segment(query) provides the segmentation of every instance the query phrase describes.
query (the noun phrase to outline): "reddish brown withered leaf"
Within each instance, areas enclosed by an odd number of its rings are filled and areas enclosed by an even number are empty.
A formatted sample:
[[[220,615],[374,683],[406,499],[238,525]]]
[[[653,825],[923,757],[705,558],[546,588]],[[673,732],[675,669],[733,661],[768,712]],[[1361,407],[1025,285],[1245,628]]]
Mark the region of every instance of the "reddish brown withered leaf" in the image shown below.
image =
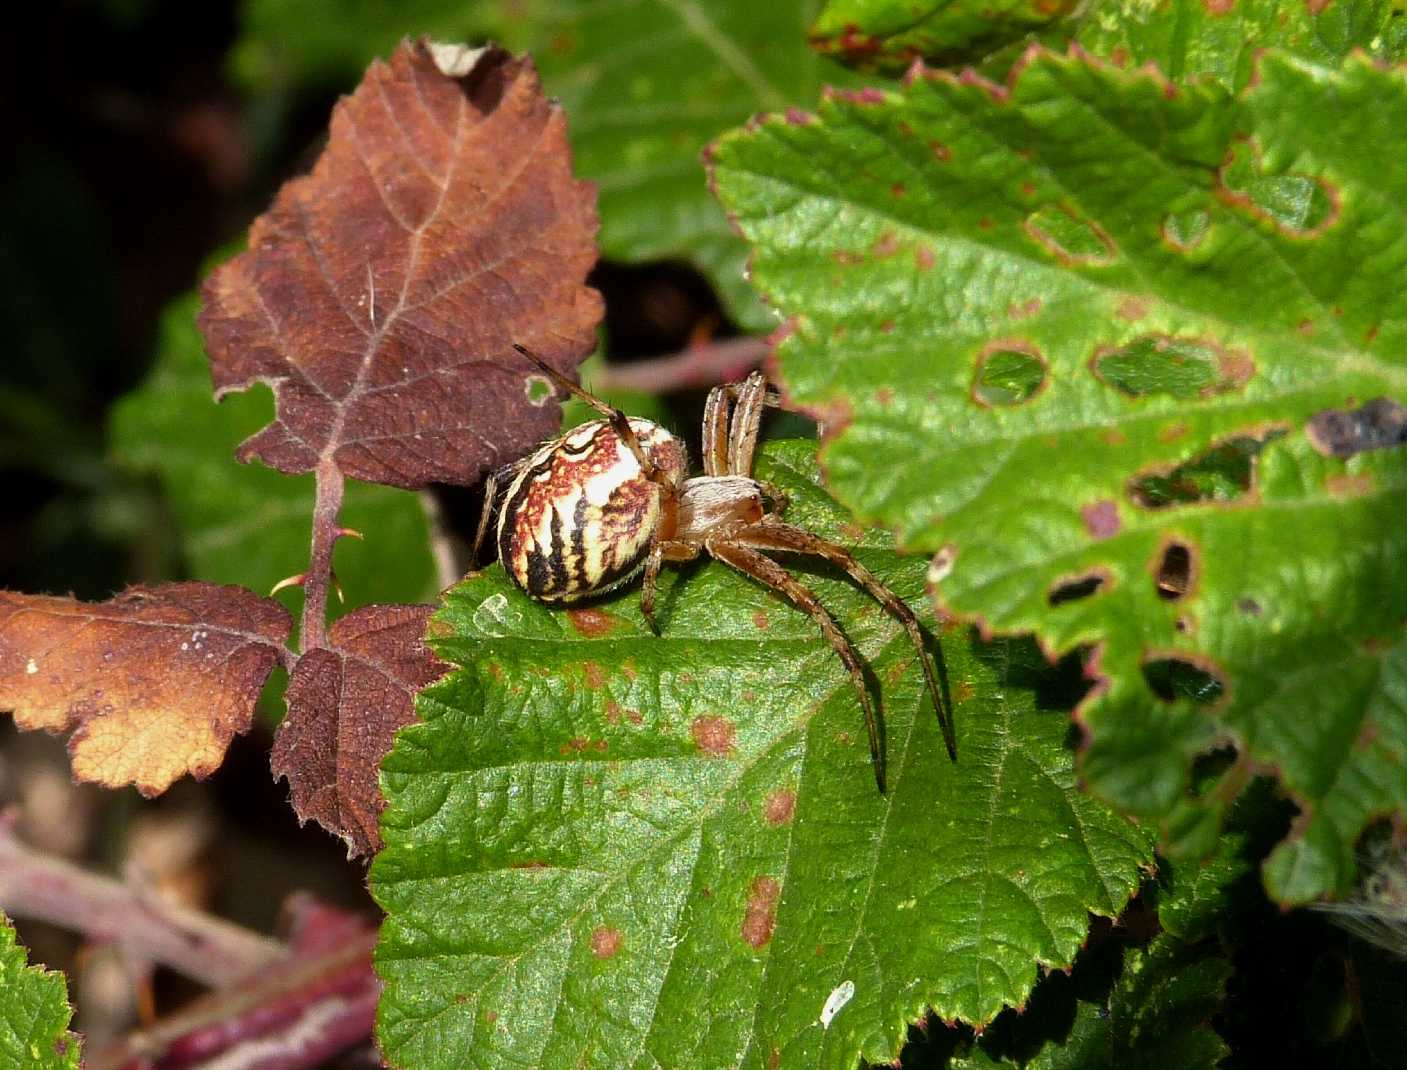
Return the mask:
[[[20,729],[75,730],[68,743],[75,777],[113,787],[133,784],[146,796],[158,794],[187,772],[201,778],[219,767],[232,736],[249,728],[257,698],[274,666],[283,658],[292,620],[282,606],[243,588],[194,582],[131,588],[106,602],[86,603],[74,599],[0,592],[0,710],[11,710]]]
[[[377,818],[383,805],[378,786],[378,768],[398,728],[414,720],[415,692],[440,677],[447,669],[422,643],[426,623],[434,607],[426,605],[373,605],[356,610],[335,622],[329,633],[329,647],[310,651],[299,659],[292,673],[286,695],[289,713],[276,734],[271,757],[273,776],[288,779],[293,806],[301,821],[313,819],[345,840],[352,856],[372,853],[380,847]]]
[[[510,347],[515,341],[534,349],[553,365],[569,372],[591,350],[602,303],[583,280],[596,257],[595,188],[572,179],[563,113],[543,97],[532,63],[495,48],[477,52],[422,42],[403,44],[388,63],[374,62],[356,91],[335,107],[327,146],[310,175],[290,181],[250,230],[249,250],[216,270],[205,284],[200,325],[208,346],[217,396],[263,381],[276,391],[276,419],[237,451],[241,461],[256,457],[286,473],[306,472],[327,460],[358,479],[410,488],[433,482],[472,484],[492,465],[515,457],[558,429],[559,413],[539,375]]]

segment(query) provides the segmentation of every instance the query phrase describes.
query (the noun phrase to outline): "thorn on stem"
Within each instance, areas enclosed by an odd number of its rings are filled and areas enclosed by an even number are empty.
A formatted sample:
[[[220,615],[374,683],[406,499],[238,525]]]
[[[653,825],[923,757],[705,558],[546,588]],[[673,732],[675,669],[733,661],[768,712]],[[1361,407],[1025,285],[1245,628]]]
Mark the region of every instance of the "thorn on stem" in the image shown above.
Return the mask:
[[[280,580],[270,589],[269,594],[270,598],[281,590],[291,587],[304,585],[306,578],[306,573],[299,573]]]
[[[336,531],[335,535],[339,538],[344,537],[352,537],[360,541],[364,541],[365,537],[360,531],[347,527],[339,527]]]

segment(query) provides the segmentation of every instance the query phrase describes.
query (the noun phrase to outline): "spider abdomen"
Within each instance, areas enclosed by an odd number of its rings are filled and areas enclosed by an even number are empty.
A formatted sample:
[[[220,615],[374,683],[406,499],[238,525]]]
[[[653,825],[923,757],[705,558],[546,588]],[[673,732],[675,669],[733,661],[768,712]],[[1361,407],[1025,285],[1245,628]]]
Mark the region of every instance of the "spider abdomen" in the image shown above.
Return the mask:
[[[532,597],[548,602],[568,602],[607,591],[631,579],[642,568],[654,532],[662,520],[661,487],[647,478],[632,452],[606,421],[592,421],[541,447],[526,463],[503,497],[497,532],[499,559],[514,582]],[[662,427],[646,419],[629,420],[644,454],[671,484],[681,484],[688,469],[683,444]]]

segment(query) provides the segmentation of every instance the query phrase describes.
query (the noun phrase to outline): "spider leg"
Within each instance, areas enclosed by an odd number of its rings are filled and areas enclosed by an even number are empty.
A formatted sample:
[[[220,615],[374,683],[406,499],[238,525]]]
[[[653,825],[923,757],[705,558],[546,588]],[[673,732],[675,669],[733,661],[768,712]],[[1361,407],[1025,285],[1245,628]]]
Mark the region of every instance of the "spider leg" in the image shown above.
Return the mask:
[[[642,593],[640,606],[652,632],[657,636],[661,634],[654,616],[654,606],[657,578],[663,561],[686,561],[694,559],[698,554],[697,548],[683,542],[658,540],[651,546],[644,568]]]
[[[513,343],[513,348],[533,363],[559,387],[591,406],[606,417],[617,434],[634,456],[646,479],[656,482],[657,468],[644,452],[626,414],[593,395],[548,364],[537,355],[518,343]]]
[[[479,553],[493,513],[495,509],[500,486],[506,486],[516,475],[527,462],[528,458],[522,458],[490,471],[484,486],[484,497],[475,534],[470,553],[469,561],[472,568],[477,565]]]
[[[728,436],[727,461],[727,474],[749,476],[767,393],[767,384],[762,372],[754,372],[741,384],[736,387],[736,401]]]
[[[811,591],[794,578],[775,562],[752,549],[734,542],[726,535],[707,538],[704,546],[714,558],[780,592],[795,604],[810,614],[850,674],[863,710],[876,781],[881,794],[886,791],[885,758],[878,724],[865,681],[862,665],[853,647],[830,614]]]
[[[842,569],[904,626],[919,657],[928,690],[934,705],[950,759],[956,761],[955,731],[950,713],[952,703],[944,701],[945,689],[940,687],[938,675],[928,651],[920,624],[909,607],[884,585],[847,550],[812,533],[776,520],[769,520],[734,533],[733,537],[743,545],[756,549],[810,554],[828,561]]]
[[[702,432],[702,455],[704,474],[708,476],[719,476],[728,474],[728,421],[730,390],[727,385],[714,387],[710,392],[705,403]]]

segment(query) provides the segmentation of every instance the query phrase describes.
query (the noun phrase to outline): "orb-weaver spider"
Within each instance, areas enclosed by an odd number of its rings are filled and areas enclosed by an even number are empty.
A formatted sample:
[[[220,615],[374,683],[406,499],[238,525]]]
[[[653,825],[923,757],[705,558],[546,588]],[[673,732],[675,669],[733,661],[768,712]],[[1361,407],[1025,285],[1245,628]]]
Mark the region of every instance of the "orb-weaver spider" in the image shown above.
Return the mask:
[[[912,611],[844,548],[781,520],[787,498],[777,489],[750,474],[763,410],[780,404],[759,371],[741,383],[715,387],[708,396],[703,423],[703,476],[689,478],[683,442],[652,421],[630,417],[589,393],[521,345],[513,347],[561,388],[603,413],[604,419],[585,423],[490,475],[474,546],[475,558],[497,504],[496,555],[512,581],[531,597],[548,602],[572,602],[616,589],[643,573],[642,612],[658,635],[653,613],[657,576],[664,561],[687,562],[704,553],[782,594],[810,614],[850,674],[864,714],[877,785],[885,792],[885,760],[877,723],[858,653],[816,596],[765,553],[783,552],[818,556],[843,570],[903,625],[916,649],[950,757],[956,757],[954,732],[922,630]]]

